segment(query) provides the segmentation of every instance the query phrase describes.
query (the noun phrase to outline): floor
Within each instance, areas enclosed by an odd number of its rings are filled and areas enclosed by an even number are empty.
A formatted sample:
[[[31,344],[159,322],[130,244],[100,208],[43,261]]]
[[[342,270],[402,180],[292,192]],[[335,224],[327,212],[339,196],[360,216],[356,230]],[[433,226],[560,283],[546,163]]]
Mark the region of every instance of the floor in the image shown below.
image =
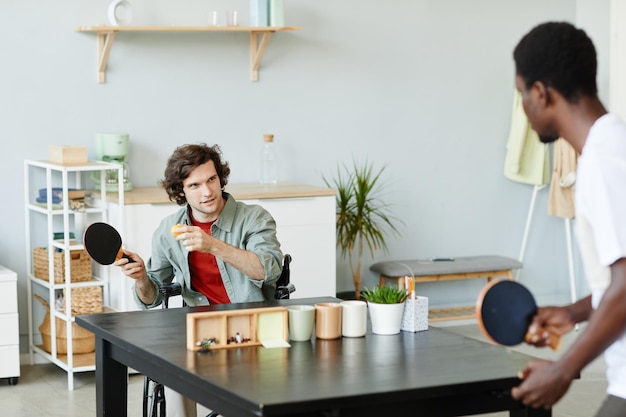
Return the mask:
[[[74,382],[75,386],[74,391],[67,391],[67,374],[53,364],[40,364],[31,366],[22,366],[18,385],[9,385],[5,379],[0,382],[0,401],[3,415],[15,417],[83,417],[96,415],[95,394],[95,380],[93,372],[75,374]],[[589,417],[594,415],[603,398],[606,387],[603,362],[600,358],[584,370],[580,379],[575,381],[566,395],[556,406],[553,411],[553,417]],[[140,375],[129,375],[129,395],[128,416],[141,416],[142,410],[141,398],[144,378]],[[461,322],[445,322],[439,325],[455,332],[474,338],[484,340],[475,323],[471,319]],[[548,359],[555,359],[559,353],[527,346],[521,346],[514,349],[531,355]],[[561,351],[567,348],[576,335],[572,334],[565,337]],[[509,413],[492,413],[482,417],[506,417]]]

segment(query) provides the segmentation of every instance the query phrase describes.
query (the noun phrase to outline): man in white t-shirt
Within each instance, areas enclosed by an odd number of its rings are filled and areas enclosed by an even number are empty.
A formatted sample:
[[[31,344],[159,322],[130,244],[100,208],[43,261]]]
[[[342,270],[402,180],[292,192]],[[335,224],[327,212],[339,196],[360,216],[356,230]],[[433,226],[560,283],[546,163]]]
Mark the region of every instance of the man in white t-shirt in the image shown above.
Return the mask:
[[[615,115],[607,112],[597,95],[596,76],[597,65],[595,47],[585,32],[567,23],[549,22],[537,26],[524,36],[515,49],[516,85],[522,96],[523,106],[533,129],[537,131],[543,143],[549,143],[561,136],[570,143],[580,155],[578,162],[575,203],[576,219],[576,234],[591,294],[575,303],[561,307],[540,307],[531,325],[528,343],[538,346],[546,346],[548,332],[561,335],[571,331],[576,323],[588,321],[587,325],[568,350],[556,361],[531,361],[521,373],[522,383],[512,390],[512,396],[527,405],[539,408],[550,408],[565,394],[571,383],[590,362],[603,353],[606,361],[608,385],[607,396],[596,416],[601,417],[626,416],[626,125]]]

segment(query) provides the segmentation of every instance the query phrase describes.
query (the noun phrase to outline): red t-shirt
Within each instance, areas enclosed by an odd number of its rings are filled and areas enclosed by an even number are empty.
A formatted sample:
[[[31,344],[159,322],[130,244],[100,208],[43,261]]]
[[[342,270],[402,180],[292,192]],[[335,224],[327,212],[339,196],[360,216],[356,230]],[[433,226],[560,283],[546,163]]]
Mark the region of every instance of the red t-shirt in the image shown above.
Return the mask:
[[[189,253],[188,259],[191,275],[191,283],[192,289],[201,293],[207,297],[211,304],[227,304],[231,303],[222,280],[215,256],[211,254],[193,251]],[[214,221],[206,223],[199,222],[191,216],[192,225],[202,228],[207,234],[211,235],[211,227]]]

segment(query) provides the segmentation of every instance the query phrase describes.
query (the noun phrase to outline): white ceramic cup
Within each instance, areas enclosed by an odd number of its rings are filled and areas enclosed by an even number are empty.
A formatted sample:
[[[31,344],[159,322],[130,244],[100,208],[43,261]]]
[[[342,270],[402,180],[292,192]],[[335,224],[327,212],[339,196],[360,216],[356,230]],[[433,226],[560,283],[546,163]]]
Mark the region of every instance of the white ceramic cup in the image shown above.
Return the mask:
[[[310,305],[290,305],[292,306],[287,306],[289,326],[289,337],[291,341],[307,341],[311,339],[315,320],[315,307]]]
[[[365,336],[367,328],[367,304],[365,301],[355,300],[349,300],[341,302],[343,310],[342,313],[342,335],[345,337],[361,337]]]

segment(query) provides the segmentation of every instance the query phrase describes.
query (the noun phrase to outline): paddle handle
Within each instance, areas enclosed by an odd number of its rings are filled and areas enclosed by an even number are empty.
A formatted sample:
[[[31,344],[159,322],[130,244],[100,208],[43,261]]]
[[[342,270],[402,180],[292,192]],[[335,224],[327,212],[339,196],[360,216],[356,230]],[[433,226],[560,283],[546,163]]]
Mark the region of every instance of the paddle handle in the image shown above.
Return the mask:
[[[123,258],[128,259],[128,263],[131,263],[136,262],[133,259],[124,253],[122,248],[120,248],[116,257],[116,261]]]
[[[555,351],[559,349],[561,345],[562,339],[561,341],[561,336],[558,335],[550,332],[548,332],[547,339],[547,344],[551,349]],[[527,342],[530,338],[530,333],[526,333],[525,339]]]
[[[555,351],[559,349],[561,345],[561,337],[552,333],[550,333],[548,337],[548,345]]]

